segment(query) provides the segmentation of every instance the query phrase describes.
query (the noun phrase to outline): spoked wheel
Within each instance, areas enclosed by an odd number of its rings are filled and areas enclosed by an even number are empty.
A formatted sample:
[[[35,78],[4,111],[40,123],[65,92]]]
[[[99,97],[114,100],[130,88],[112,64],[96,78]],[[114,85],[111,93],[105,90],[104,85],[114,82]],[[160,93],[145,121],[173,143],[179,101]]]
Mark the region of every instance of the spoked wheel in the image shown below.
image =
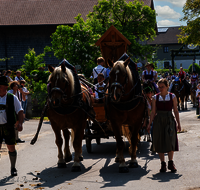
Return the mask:
[[[91,134],[90,128],[89,125],[89,121],[87,121],[87,125],[85,131],[85,136],[86,144],[87,152],[90,153],[91,153],[92,150],[91,145],[91,140],[93,140],[89,137],[87,136]]]
[[[100,138],[96,138],[96,142],[99,146],[100,144],[101,139]]]
[[[88,137],[86,137],[86,144],[87,152],[90,153],[92,152],[91,141],[92,139]]]

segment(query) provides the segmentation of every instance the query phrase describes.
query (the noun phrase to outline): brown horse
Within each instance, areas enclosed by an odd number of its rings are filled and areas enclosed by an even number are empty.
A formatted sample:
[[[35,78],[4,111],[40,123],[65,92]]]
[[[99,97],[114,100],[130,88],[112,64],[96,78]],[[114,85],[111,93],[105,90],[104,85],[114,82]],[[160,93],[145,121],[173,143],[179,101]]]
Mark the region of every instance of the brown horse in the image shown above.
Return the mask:
[[[138,134],[139,130],[142,125],[143,119],[145,114],[146,106],[146,102],[143,96],[135,96],[135,87],[138,81],[134,81],[132,74],[128,66],[129,62],[129,58],[124,61],[118,61],[114,63],[109,60],[108,63],[111,68],[109,82],[109,88],[108,93],[110,94],[106,97],[106,101],[107,115],[109,120],[110,120],[113,131],[114,132],[117,144],[117,148],[115,161],[119,163],[119,172],[124,173],[129,172],[128,167],[125,163],[124,157],[123,155],[124,143],[122,139],[123,131],[125,131],[127,137],[130,142],[129,153],[131,157],[131,161],[130,162],[129,167],[139,167],[136,158],[136,148],[138,140]]]
[[[183,110],[187,110],[187,105],[188,93],[186,92],[186,88],[184,84],[181,79],[177,81],[172,82],[175,84],[173,84],[174,86],[174,94],[175,94],[177,98],[178,109],[180,112],[180,107],[179,102],[181,99],[181,109]],[[185,109],[184,106],[184,101],[185,103]]]
[[[191,97],[191,102],[193,103],[193,107],[196,107],[196,94],[197,86],[196,82],[192,84],[191,85],[191,91],[190,89]]]
[[[90,94],[85,86],[81,86],[81,94],[75,94],[75,90],[74,79],[72,72],[63,64],[59,67],[54,68],[49,65],[49,70],[51,73],[49,80],[51,84],[51,91],[49,104],[49,108],[47,111],[47,115],[51,123],[52,128],[55,134],[55,138],[56,138],[55,142],[58,148],[58,167],[66,167],[66,162],[72,161],[72,156],[70,152],[69,143],[70,133],[73,142],[73,146],[75,151],[74,162],[72,167],[72,171],[80,171],[81,169],[80,165],[80,161],[83,160],[82,153],[82,140],[84,136],[84,130],[86,126],[87,115],[84,110],[91,105],[91,98]],[[63,156],[62,148],[63,140],[61,134],[62,130],[65,141],[64,154]],[[70,132],[68,129],[71,129],[71,134]]]

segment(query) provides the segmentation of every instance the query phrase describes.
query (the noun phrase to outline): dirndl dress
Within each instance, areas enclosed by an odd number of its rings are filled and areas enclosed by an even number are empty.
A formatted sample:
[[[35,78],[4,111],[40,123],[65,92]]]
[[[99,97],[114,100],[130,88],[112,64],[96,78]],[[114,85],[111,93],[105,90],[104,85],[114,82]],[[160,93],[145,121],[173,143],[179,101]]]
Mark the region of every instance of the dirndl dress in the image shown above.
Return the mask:
[[[163,99],[161,95],[157,94],[153,97],[156,101],[156,105],[157,113],[154,119],[153,126],[153,135],[152,146],[152,150],[159,153],[166,153],[172,151],[178,151],[178,142],[176,124],[174,117],[172,113],[173,103],[173,98],[175,95],[171,93],[168,93],[165,98],[165,102]]]

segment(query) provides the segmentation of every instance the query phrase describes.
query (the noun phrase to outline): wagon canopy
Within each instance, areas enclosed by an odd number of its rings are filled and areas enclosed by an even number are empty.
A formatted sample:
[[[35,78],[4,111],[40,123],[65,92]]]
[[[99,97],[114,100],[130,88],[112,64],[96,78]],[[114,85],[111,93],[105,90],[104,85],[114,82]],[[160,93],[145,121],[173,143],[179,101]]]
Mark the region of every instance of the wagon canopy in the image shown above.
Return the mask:
[[[108,58],[109,59],[115,62],[116,61],[126,52],[127,52],[127,45],[129,45],[132,43],[127,39],[112,25],[102,36],[95,44],[100,47],[102,55],[104,58],[107,65]]]

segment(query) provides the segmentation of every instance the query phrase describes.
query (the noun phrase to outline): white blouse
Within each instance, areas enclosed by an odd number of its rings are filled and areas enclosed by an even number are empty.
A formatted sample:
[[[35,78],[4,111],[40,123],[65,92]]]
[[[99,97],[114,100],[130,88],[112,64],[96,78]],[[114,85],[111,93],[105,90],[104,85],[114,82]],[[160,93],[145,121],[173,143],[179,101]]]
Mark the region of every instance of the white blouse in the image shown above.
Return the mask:
[[[165,97],[165,101],[170,101],[170,94],[168,93]],[[163,97],[160,95],[158,101],[164,101]],[[172,99],[174,99],[175,95],[175,94],[172,93]],[[154,94],[153,99],[156,100],[156,95],[155,96]]]

